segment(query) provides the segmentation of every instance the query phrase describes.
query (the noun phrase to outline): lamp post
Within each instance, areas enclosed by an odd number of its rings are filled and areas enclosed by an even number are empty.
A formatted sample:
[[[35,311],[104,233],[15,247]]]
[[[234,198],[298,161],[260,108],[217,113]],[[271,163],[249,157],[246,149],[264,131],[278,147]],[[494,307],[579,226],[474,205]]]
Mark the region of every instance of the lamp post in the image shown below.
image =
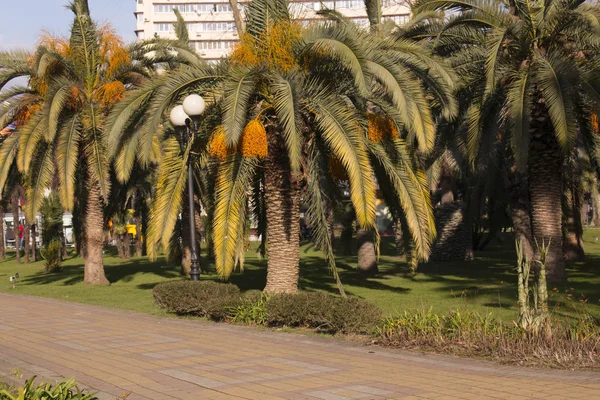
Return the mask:
[[[185,150],[187,144],[194,136],[198,134],[198,121],[205,109],[205,103],[203,98],[195,93],[184,98],[183,105],[176,106],[172,109],[170,115],[170,121],[179,131],[179,142],[182,152]],[[188,196],[191,256],[190,278],[195,281],[199,280],[200,274],[199,261],[196,238],[193,184],[193,172],[192,153],[190,153],[187,161],[188,173]]]

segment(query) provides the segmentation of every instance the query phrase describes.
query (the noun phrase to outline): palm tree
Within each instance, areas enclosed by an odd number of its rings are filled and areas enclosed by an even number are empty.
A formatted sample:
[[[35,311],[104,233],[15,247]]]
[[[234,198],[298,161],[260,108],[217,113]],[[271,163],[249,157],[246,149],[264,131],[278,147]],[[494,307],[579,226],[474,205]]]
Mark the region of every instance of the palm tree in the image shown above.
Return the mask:
[[[170,241],[177,243],[182,238],[181,266],[183,275],[189,274],[191,249],[188,236],[187,207],[182,207],[186,196],[182,195],[186,184],[188,157],[198,154],[193,161],[196,165],[195,188],[201,203],[205,205],[209,203],[212,189],[205,173],[199,173],[207,169],[206,139],[191,140],[183,151],[172,133],[177,133],[166,116],[173,102],[192,91],[210,92],[219,78],[218,70],[208,65],[189,45],[189,38],[184,18],[174,9],[177,21],[174,25],[177,38],[174,42],[157,38],[150,47],[160,54],[162,61],[173,58],[162,66],[164,73],[156,75],[141,85],[133,87],[125,99],[117,104],[107,120],[108,152],[114,163],[117,181],[126,186],[139,169],[152,170],[156,188],[153,194],[147,224],[141,225],[145,232],[144,238],[147,255],[152,259],[156,258],[160,244],[169,254]],[[180,212],[182,216],[179,230],[174,233]],[[152,197],[147,194],[137,193],[136,197]],[[200,129],[207,129],[204,124]],[[211,113],[210,107],[206,114]]]
[[[231,67],[224,83],[223,110],[223,132],[229,151],[239,148],[222,163],[217,179],[217,195],[214,225],[218,269],[226,277],[232,270],[245,212],[245,187],[253,187],[250,204],[264,204],[264,209],[251,207],[256,220],[264,219],[268,249],[268,268],[266,292],[293,292],[297,290],[299,258],[298,228],[300,200],[308,205],[307,215],[320,248],[325,250],[333,272],[335,268],[327,224],[325,201],[335,196],[335,177],[328,173],[330,162],[340,163],[346,175],[351,201],[360,227],[374,230],[375,182],[379,185],[392,208],[405,214],[421,260],[427,258],[433,228],[428,193],[415,150],[430,151],[435,133],[432,115],[421,79],[430,83],[431,94],[448,116],[453,112],[453,101],[448,94],[453,82],[442,64],[417,45],[373,35],[334,15],[335,22],[327,22],[303,31],[290,20],[285,1],[261,1],[252,3],[247,12],[247,33],[231,58]]]
[[[597,6],[580,1],[538,0],[529,2],[513,1],[468,0],[459,2],[442,0],[422,0],[415,5],[417,15],[450,10],[451,14],[437,30],[435,40],[441,48],[452,51],[453,61],[460,74],[468,80],[470,97],[464,120],[466,128],[468,153],[475,159],[483,143],[496,137],[499,131],[510,136],[511,149],[520,171],[527,170],[533,235],[538,242],[551,240],[546,269],[549,281],[564,281],[566,277],[562,243],[561,203],[562,195],[563,158],[573,149],[578,137],[592,157],[597,162],[597,138],[592,135],[590,114],[600,106],[600,82],[598,78],[600,33],[594,23],[600,16]]]
[[[167,110],[190,92],[199,91],[208,99],[209,107],[200,127],[200,134],[182,151],[173,137],[164,141],[153,214],[149,229],[149,239],[167,246],[181,203],[181,193],[186,180],[183,167],[190,153],[196,154],[198,183],[210,169],[217,168],[214,183],[213,230],[217,271],[226,279],[237,265],[242,265],[248,210],[266,243],[268,266],[266,292],[293,292],[297,290],[299,262],[299,209],[301,201],[307,205],[307,218],[313,230],[314,239],[325,252],[335,276],[335,264],[327,224],[326,202],[337,195],[341,183],[329,173],[330,162],[339,163],[345,172],[351,200],[361,227],[373,229],[375,214],[375,179],[386,188],[386,201],[404,214],[419,259],[427,259],[433,229],[431,210],[425,179],[415,148],[425,153],[431,150],[435,129],[428,97],[434,98],[447,116],[451,115],[455,104],[449,94],[454,83],[441,62],[418,45],[375,37],[344,21],[303,29],[290,20],[286,0],[257,0],[247,7],[246,33],[228,61],[216,66],[195,65],[179,68],[132,93],[114,109],[110,134],[117,138],[135,121],[134,114],[146,115],[144,126],[150,131],[164,124]],[[424,90],[423,81],[428,83],[428,91]],[[130,144],[137,148],[139,141]]]
[[[19,170],[28,175],[27,203],[25,209],[26,216],[31,222],[44,198],[43,194],[56,176],[62,205],[67,210],[79,209],[85,228],[83,234],[84,280],[86,284],[108,284],[103,268],[102,253],[104,238],[103,205],[110,193],[108,158],[106,152],[106,136],[103,129],[104,121],[112,105],[122,97],[128,85],[136,84],[148,74],[148,68],[162,56],[145,57],[153,48],[145,42],[126,48],[119,37],[108,27],[99,28],[91,21],[87,0],[74,0],[69,6],[75,17],[68,40],[45,36],[35,54],[3,53],[0,57],[2,72],[1,85],[18,76],[29,77],[28,87],[14,89],[5,95],[8,104],[0,115],[6,122],[25,114],[27,122],[2,144],[2,162],[6,165],[15,159]],[[6,168],[2,167],[1,179],[6,179]]]

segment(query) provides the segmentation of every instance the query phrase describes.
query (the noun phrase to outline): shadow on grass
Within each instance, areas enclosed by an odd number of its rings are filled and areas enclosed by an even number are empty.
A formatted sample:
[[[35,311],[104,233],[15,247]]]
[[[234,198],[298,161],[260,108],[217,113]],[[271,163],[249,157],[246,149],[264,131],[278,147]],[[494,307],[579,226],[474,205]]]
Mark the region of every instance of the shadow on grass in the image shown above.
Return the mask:
[[[382,238],[380,272],[370,276],[360,275],[356,269],[356,255],[342,255],[343,244],[338,241],[336,245],[336,257],[338,271],[348,294],[369,298],[374,290],[382,302],[401,302],[402,295],[427,296],[444,301],[463,299],[466,305],[473,304],[500,310],[516,309],[516,280],[514,244],[508,233],[503,243],[495,243],[484,251],[476,253],[476,260],[467,262],[439,262],[420,265],[417,275],[411,276],[404,257],[397,256],[393,238]],[[572,264],[568,267],[569,283],[556,288],[550,287],[550,306],[561,312],[572,313],[573,301],[577,302],[581,299],[595,305],[594,312],[600,312],[600,253],[592,242],[585,262]],[[105,273],[110,282],[126,284],[133,281],[132,290],[150,290],[164,280],[181,279],[178,262],[167,262],[164,257],[152,262],[145,258],[118,259],[114,249],[108,249],[105,254]],[[337,295],[338,290],[323,254],[315,250],[314,246],[304,242],[302,251],[299,286],[304,291],[321,291]],[[81,284],[83,280],[83,259],[76,257],[71,257],[64,261],[64,268],[60,273],[50,274],[41,271],[22,279],[21,285],[48,285],[69,286]],[[235,272],[229,280],[243,291],[263,289],[266,282],[267,262],[257,257],[253,248],[247,255],[244,272]],[[220,281],[213,264],[203,251],[201,261],[202,279]],[[14,261],[14,252],[7,254],[7,259],[1,262]],[[144,276],[140,282],[133,280],[140,275]]]

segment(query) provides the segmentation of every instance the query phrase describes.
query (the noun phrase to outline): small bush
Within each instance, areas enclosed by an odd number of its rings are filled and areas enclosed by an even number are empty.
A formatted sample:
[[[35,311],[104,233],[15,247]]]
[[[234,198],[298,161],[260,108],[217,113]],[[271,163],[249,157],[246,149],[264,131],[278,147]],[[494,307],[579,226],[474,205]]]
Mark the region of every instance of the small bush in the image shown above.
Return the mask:
[[[160,307],[164,308],[168,311],[180,315],[189,315],[208,318],[217,321],[225,320],[229,318],[233,315],[235,309],[242,304],[240,290],[236,285],[206,281],[175,281],[162,283],[154,287],[153,294],[156,302]]]
[[[45,267],[46,271],[52,273],[61,271],[62,244],[60,240],[55,238],[49,241],[45,248],[41,249],[40,253],[42,257],[45,261]]]
[[[42,383],[36,386],[34,383],[36,376],[34,376],[25,382],[24,386],[14,390],[4,389],[0,389],[0,400],[44,400],[48,399],[59,400],[99,400],[94,394],[86,393],[78,388],[75,382],[74,378],[64,381],[58,383],[54,386],[48,383]]]
[[[300,293],[298,294],[280,294],[272,296],[266,304],[266,325],[273,326],[304,327],[323,332],[336,333],[370,333],[379,321],[381,313],[378,308],[362,299],[352,298],[341,298],[322,293]]]
[[[246,293],[239,306],[233,310],[232,322],[250,325],[265,325],[267,318],[267,303],[269,300],[269,296],[260,292],[249,292],[251,293]]]

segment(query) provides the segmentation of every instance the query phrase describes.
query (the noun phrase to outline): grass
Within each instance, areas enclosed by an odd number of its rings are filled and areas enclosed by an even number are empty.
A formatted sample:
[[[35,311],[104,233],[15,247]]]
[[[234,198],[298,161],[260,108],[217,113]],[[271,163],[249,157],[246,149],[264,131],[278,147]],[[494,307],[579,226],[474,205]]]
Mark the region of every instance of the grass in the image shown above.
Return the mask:
[[[380,307],[387,316],[406,309],[427,308],[432,307],[436,313],[443,314],[452,309],[468,309],[479,312],[492,312],[503,321],[517,318],[515,259],[512,236],[506,233],[500,242],[493,243],[484,251],[476,253],[476,260],[472,262],[432,263],[420,266],[416,276],[408,275],[404,258],[394,256],[394,247],[390,240],[383,239],[379,274],[370,278],[356,274],[356,258],[352,256],[338,256],[338,266],[347,293],[367,299]],[[83,285],[83,264],[80,258],[72,257],[63,262],[63,272],[53,274],[43,272],[43,260],[29,264],[17,264],[13,253],[8,253],[6,259],[0,262],[0,292],[19,293],[156,314],[164,313],[154,305],[151,289],[158,283],[180,278],[179,267],[161,259],[151,262],[144,258],[119,259],[108,249],[104,260],[107,278],[113,283],[108,287],[89,287]],[[574,315],[584,303],[593,315],[600,316],[600,245],[593,240],[600,235],[600,229],[588,229],[584,235],[586,261],[568,266],[569,284],[550,288],[550,304],[555,315],[567,318]],[[304,290],[337,293],[335,284],[320,253],[309,244],[302,246],[300,287]],[[264,288],[266,273],[266,262],[257,258],[254,251],[248,251],[244,273],[235,273],[230,280],[244,290]],[[213,267],[203,258],[203,268],[209,270],[201,278],[218,280]],[[9,278],[17,272],[21,275],[15,290],[11,288]]]

